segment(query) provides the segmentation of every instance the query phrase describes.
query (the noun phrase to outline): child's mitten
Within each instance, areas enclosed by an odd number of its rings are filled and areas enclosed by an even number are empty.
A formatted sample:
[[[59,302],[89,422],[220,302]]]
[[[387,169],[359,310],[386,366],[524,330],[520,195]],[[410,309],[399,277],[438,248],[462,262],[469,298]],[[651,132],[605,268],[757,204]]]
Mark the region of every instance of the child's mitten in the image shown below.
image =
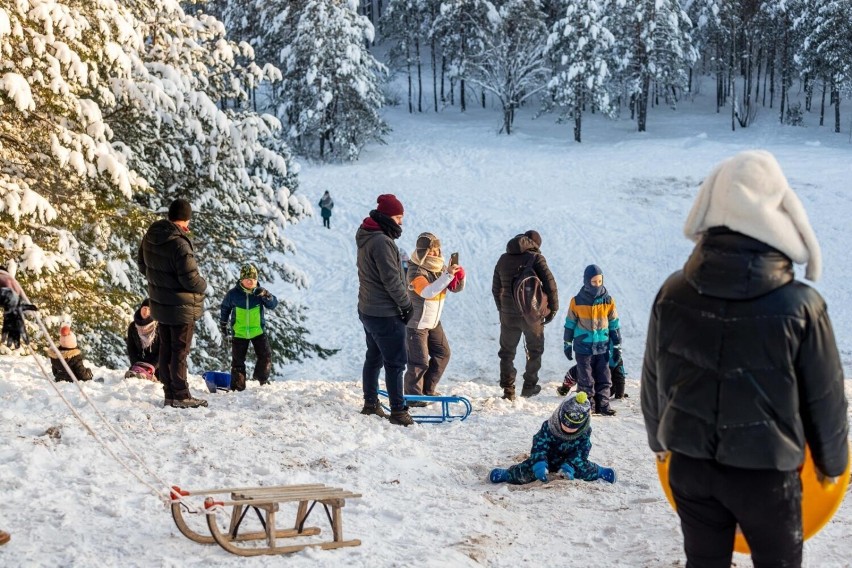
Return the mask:
[[[598,477],[610,483],[615,483],[617,479],[616,472],[611,468],[599,466],[598,469]]]
[[[492,483],[501,483],[509,481],[508,469],[495,468],[490,472],[489,479]]]
[[[537,479],[543,482],[548,482],[547,472],[548,474],[548,465],[546,461],[540,461],[535,463],[532,467],[533,473]]]
[[[575,470],[572,465],[566,462],[560,467],[560,471],[565,479],[571,480],[575,480]]]

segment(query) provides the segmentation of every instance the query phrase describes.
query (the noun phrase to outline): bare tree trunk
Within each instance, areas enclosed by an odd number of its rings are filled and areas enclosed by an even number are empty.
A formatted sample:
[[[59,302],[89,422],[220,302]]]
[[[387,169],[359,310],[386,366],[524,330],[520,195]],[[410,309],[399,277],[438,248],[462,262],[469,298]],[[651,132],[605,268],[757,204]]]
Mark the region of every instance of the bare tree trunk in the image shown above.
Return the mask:
[[[822,126],[824,125],[825,108],[825,104],[827,88],[827,82],[825,78],[823,78],[822,85],[822,92],[820,114],[820,120],[819,125]]]
[[[583,100],[583,94],[582,79],[575,79],[575,92],[574,115],[575,120],[574,129],[574,136],[575,142],[580,143],[581,141],[582,112]]]
[[[688,82],[688,93],[692,95],[693,74],[693,67],[689,67]]]
[[[411,68],[411,64],[410,45],[406,40],[406,62],[407,74],[408,96],[408,103],[409,113],[413,113],[413,94],[412,89],[413,89]]]
[[[460,101],[460,106],[461,112],[466,112],[466,97],[465,80],[462,78],[460,81],[460,91],[459,95]]]
[[[758,48],[757,59],[757,69],[755,87],[755,96],[754,100],[756,105],[758,100],[760,99],[760,87],[761,69],[763,61],[763,49],[762,45]]]
[[[636,101],[637,111],[638,132],[646,132],[647,110],[647,106],[649,97],[650,83],[650,77],[646,71],[641,79],[641,93]]]
[[[769,85],[770,100],[769,107],[773,108],[775,88],[775,66],[776,52],[774,42],[773,47],[772,59],[770,65],[770,87]]]
[[[813,89],[813,81],[810,76],[809,72],[805,72],[803,80],[804,81],[805,101],[805,110],[809,112],[811,111],[811,105]]]
[[[438,110],[438,98],[437,75],[436,46],[434,35],[430,42],[431,52],[431,62],[433,81],[433,90],[434,110],[437,114]],[[442,88],[443,86],[443,80],[442,82]]]
[[[780,117],[780,123],[784,124],[784,116],[788,93],[789,83],[789,63],[788,58],[789,36],[789,24],[785,15],[784,22],[783,42],[782,49],[781,74],[781,86]]]
[[[834,133],[840,133],[840,106],[841,98],[834,79],[832,79],[832,86],[835,109],[835,124]]]
[[[482,108],[485,109],[486,107],[486,96],[485,89],[482,89],[481,94],[481,100]]]
[[[418,112],[423,113],[422,106],[422,69],[420,49],[420,38],[415,36],[415,53],[417,60],[417,67],[418,89]]]
[[[442,58],[441,67],[441,74],[440,95],[440,99],[442,103],[446,103],[445,88],[446,59],[446,58],[442,53],[441,60]]]

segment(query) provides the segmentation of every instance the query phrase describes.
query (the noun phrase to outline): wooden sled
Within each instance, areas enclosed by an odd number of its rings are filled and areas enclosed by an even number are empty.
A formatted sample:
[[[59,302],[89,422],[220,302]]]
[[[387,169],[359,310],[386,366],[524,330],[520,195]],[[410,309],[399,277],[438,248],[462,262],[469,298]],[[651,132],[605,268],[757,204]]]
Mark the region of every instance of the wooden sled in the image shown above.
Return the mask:
[[[441,414],[430,414],[412,413],[411,416],[414,421],[418,423],[440,423],[457,419],[463,421],[468,418],[472,411],[472,406],[470,402],[467,398],[459,396],[441,396],[419,395],[404,395],[404,400],[410,401],[437,402],[441,404]],[[450,404],[457,404],[462,406],[461,412],[457,414],[450,410]],[[389,394],[384,390],[378,390],[378,395],[389,399]],[[382,403],[382,406],[386,412],[390,413],[390,407]]]
[[[240,556],[252,556],[282,554],[297,552],[309,547],[328,549],[360,545],[360,540],[343,540],[341,510],[347,498],[361,498],[360,494],[320,484],[238,488],[186,491],[176,486],[172,487],[171,513],[180,532],[193,541],[203,544],[218,544],[227,551]],[[278,546],[277,539],[311,536],[321,534],[321,529],[317,527],[305,527],[306,520],[318,502],[323,506],[332,529],[332,540]],[[198,533],[187,524],[182,511],[188,506],[182,501],[189,496],[204,496],[204,511],[211,537]],[[294,526],[290,529],[276,529],[276,517],[281,503],[298,503]],[[253,509],[264,530],[240,533],[240,527],[248,511]],[[230,522],[227,532],[221,531],[216,518],[217,511],[230,509]],[[216,501],[210,495],[230,494],[230,501]],[[258,546],[258,541],[266,541],[266,546]]]

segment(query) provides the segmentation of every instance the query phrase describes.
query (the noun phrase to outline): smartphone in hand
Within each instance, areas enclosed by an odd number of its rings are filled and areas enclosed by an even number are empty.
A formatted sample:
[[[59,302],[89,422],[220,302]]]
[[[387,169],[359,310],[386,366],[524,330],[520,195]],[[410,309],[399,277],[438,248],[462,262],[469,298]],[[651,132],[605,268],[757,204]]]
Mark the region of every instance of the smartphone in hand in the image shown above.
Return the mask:
[[[450,265],[458,265],[459,263],[458,259],[459,253],[457,252],[453,252],[450,257]]]

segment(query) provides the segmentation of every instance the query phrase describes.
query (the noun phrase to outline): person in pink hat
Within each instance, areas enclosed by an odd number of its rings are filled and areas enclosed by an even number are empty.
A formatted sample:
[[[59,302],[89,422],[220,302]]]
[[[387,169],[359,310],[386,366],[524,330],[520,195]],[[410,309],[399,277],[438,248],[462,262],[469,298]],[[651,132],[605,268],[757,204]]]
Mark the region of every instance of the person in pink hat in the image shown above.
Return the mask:
[[[407,362],[406,339],[406,325],[413,315],[413,307],[405,286],[399,249],[395,242],[401,235],[404,210],[402,203],[392,194],[384,194],[377,197],[377,206],[362,223],[356,234],[358,276],[359,280],[358,313],[365,332],[367,348],[362,374],[364,406],[360,414],[386,416],[378,398],[379,375],[383,367],[391,408],[390,423],[407,426],[413,423],[403,397],[403,375]]]

